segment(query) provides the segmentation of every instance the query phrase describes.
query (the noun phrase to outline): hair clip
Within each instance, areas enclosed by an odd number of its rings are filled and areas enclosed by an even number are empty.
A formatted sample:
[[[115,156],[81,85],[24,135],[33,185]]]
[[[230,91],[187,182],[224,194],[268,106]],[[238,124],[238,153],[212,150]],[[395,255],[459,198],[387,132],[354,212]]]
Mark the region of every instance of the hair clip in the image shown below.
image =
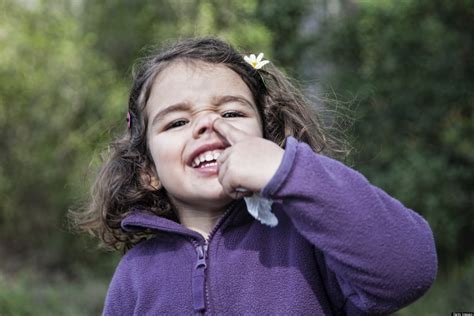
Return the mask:
[[[257,58],[255,54],[251,54],[250,56],[244,56],[244,60],[248,63],[255,69],[257,70],[262,68],[262,67],[270,62],[269,60],[263,60],[264,53],[259,53],[258,57]]]
[[[131,128],[131,116],[129,111],[128,110],[126,118],[128,130],[129,129]]]

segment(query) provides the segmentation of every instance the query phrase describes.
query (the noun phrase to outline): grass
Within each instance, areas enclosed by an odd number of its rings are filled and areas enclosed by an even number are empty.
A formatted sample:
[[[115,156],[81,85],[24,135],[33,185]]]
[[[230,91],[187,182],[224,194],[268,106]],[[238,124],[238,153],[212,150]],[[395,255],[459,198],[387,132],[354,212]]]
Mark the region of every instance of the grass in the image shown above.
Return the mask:
[[[13,278],[0,275],[0,315],[4,316],[43,315],[61,315],[68,316],[91,315],[100,315],[109,280],[102,280],[88,276],[84,276],[78,279],[70,280],[58,275],[52,276],[41,276],[34,273],[25,271],[18,274]]]

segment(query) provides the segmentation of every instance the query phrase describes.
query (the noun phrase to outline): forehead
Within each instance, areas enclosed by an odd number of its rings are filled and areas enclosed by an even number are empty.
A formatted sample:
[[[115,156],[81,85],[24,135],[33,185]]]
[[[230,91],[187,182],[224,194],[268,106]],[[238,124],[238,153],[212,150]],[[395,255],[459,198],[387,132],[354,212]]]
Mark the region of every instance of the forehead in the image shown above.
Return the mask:
[[[211,64],[199,61],[177,61],[170,64],[157,75],[152,85],[150,95],[147,104],[148,112],[154,112],[158,108],[162,108],[175,103],[184,102],[194,103],[207,102],[209,98],[216,97],[223,95],[240,95],[247,98],[254,104],[253,96],[250,90],[238,74],[226,66],[221,64]]]

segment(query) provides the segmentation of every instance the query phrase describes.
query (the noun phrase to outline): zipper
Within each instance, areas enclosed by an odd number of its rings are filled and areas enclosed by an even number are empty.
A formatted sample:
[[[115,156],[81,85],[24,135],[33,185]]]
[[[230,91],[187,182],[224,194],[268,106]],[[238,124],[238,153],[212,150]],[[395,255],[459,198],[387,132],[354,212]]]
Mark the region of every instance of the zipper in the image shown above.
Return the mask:
[[[236,204],[234,201],[228,208],[211,231],[208,237],[203,244],[198,242],[197,238],[189,238],[195,248],[197,255],[197,260],[193,270],[192,281],[192,289],[193,297],[194,311],[198,313],[204,313],[207,307],[209,314],[210,303],[209,292],[206,280],[206,276],[208,251],[210,241]]]
[[[204,245],[200,245],[193,239],[192,241],[195,247],[197,254],[197,260],[193,271],[192,282],[193,303],[195,312],[204,312],[208,304],[207,299],[207,291],[205,281],[205,271],[207,267],[206,261],[208,245],[205,243]]]

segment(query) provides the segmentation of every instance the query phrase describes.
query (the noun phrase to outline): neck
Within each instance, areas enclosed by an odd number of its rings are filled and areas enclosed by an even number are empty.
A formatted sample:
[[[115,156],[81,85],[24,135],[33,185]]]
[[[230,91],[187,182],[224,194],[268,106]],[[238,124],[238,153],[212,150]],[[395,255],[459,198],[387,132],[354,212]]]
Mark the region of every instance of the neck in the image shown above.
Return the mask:
[[[216,207],[191,205],[183,203],[174,199],[172,200],[174,206],[175,206],[180,223],[184,226],[199,233],[206,239],[208,239],[210,233],[221,217],[224,213],[226,209],[228,204]]]

